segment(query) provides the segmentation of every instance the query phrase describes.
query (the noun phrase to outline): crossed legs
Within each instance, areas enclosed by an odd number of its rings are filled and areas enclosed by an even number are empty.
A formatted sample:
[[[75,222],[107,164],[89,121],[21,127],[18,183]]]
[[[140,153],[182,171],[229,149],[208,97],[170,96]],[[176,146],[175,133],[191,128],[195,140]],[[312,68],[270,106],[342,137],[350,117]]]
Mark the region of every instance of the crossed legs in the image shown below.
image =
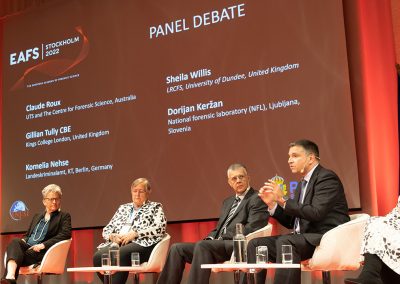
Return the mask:
[[[44,251],[38,252],[33,251],[27,243],[18,238],[14,238],[11,242],[7,247],[7,256],[6,263],[5,272],[3,277],[7,279],[17,279],[18,277],[19,268],[22,266],[25,266],[40,262],[44,255]]]

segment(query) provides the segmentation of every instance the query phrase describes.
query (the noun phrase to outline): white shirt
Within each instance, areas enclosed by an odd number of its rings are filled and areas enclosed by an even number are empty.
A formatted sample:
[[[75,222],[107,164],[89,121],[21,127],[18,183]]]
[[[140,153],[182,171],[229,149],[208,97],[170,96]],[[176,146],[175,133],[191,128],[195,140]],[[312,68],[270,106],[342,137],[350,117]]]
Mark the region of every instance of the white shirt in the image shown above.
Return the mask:
[[[314,171],[319,164],[318,162],[304,177],[303,179],[307,181],[306,185],[304,189],[303,199],[304,199],[310,179]],[[270,216],[273,216],[278,205],[277,202],[274,207],[271,209],[268,208],[268,212],[270,213]],[[301,204],[303,201],[305,200],[301,200]]]
[[[241,202],[249,190],[250,189],[250,185],[246,190],[246,191],[239,195],[237,195],[235,196],[240,198],[240,202],[239,203]]]

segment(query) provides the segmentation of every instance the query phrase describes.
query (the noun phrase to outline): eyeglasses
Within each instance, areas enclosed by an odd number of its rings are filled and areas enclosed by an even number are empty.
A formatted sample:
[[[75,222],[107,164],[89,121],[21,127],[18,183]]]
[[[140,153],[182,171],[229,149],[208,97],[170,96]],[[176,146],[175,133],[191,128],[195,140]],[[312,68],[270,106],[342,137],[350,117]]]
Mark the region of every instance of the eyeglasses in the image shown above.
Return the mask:
[[[238,181],[236,180],[240,180],[240,181],[246,178],[248,176],[243,175],[239,175],[237,176],[232,177],[229,179],[233,182]]]
[[[59,202],[60,200],[60,198],[44,198],[44,200],[51,202]]]
[[[138,194],[136,193],[142,194],[147,193],[147,190],[143,189],[139,190],[132,190],[133,195],[134,194]]]

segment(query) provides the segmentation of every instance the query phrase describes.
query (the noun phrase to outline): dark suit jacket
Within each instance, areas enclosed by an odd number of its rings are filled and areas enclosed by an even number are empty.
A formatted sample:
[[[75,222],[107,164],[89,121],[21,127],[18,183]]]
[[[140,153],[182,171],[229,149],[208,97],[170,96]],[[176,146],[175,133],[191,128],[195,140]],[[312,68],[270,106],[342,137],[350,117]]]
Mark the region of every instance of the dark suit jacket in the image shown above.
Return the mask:
[[[251,187],[239,205],[234,214],[230,222],[227,227],[226,234],[222,234],[222,238],[226,240],[231,240],[235,234],[236,228],[236,223],[241,223],[244,227],[244,236],[267,225],[268,223],[269,215],[266,204],[260,199],[256,191]],[[221,213],[219,220],[215,229],[209,233],[208,237],[217,238],[219,232],[222,228],[228,215],[233,203],[235,199],[235,195],[224,200],[223,203]]]
[[[306,193],[303,204],[299,204],[300,190],[300,182],[293,200],[288,200],[284,209],[280,206],[277,207],[273,217],[277,219],[281,224],[288,228],[294,228],[294,223],[295,217],[300,217],[300,233],[304,235],[307,241],[313,245],[318,246],[323,234],[333,228],[350,220],[348,213],[348,208],[343,186],[338,176],[332,171],[324,168],[319,164],[314,171],[307,186]]]
[[[40,252],[44,252],[48,250],[51,246],[60,241],[72,238],[71,237],[71,218],[70,214],[62,211],[56,211],[51,213],[48,230],[46,236],[42,242],[46,248]],[[39,222],[45,216],[45,212],[39,214],[35,214],[32,220],[28,230],[22,239],[27,241],[29,237],[34,230],[36,226]]]

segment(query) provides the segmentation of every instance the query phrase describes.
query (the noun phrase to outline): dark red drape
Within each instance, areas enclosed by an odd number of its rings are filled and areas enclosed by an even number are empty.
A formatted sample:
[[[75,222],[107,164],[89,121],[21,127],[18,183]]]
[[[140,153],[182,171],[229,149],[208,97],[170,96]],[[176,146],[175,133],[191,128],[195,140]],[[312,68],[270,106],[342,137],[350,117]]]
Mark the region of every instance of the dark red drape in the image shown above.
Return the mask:
[[[395,37],[400,39],[399,28],[393,28],[392,16],[399,13],[399,5],[390,0],[344,0],[344,9],[353,110],[360,183],[360,190],[362,211],[374,215],[384,215],[394,207],[399,191],[398,111],[397,79],[395,69],[396,55]],[[95,246],[100,240],[100,230],[88,230],[74,230],[68,266],[90,266],[92,256]],[[212,222],[194,222],[168,225],[168,231],[172,237],[172,242],[187,241],[195,241],[205,236],[216,224]],[[67,276],[74,281],[93,282],[93,274],[77,274]],[[2,51],[3,41],[3,23],[0,19],[0,62],[4,56]],[[0,251],[4,253],[4,245],[8,243],[12,236],[1,236]],[[2,99],[2,71],[0,71],[0,96]],[[399,17],[396,17],[395,26],[398,27]],[[343,274],[337,273],[336,278]]]
[[[383,215],[393,208],[397,200],[399,188],[398,142],[397,99],[397,77],[395,67],[395,51],[390,0],[374,0],[370,1],[356,0],[345,0],[344,4],[346,31],[348,50],[352,99],[355,125],[356,145],[359,170],[362,210],[373,215]]]

